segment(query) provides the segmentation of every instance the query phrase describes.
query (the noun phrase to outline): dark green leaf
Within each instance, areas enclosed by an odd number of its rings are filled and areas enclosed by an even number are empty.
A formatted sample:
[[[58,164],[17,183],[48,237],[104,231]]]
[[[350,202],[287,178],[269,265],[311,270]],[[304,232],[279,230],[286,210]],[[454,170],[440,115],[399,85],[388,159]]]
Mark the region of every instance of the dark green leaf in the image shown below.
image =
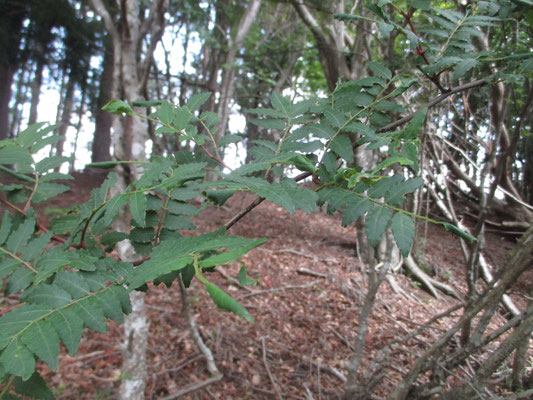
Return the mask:
[[[21,254],[21,258],[26,261],[32,261],[38,256],[43,253],[43,252],[49,244],[52,236],[52,232],[46,232],[46,233],[39,235],[35,238],[29,242],[29,244],[22,250]]]
[[[69,293],[64,290],[58,286],[54,284],[50,285],[45,283],[41,283],[31,291],[30,295],[26,296],[25,300],[30,303],[40,304],[45,305],[51,308],[58,308],[70,303],[72,299]]]
[[[5,211],[0,225],[0,245],[2,245],[6,240],[10,232],[11,232],[12,222],[11,214],[7,211]]]
[[[40,184],[39,183],[37,190],[34,195],[32,199],[34,203],[40,203],[50,199],[60,194],[70,190],[69,186],[57,183],[51,182],[45,182]]]
[[[167,101],[163,101],[161,105],[157,111],[157,115],[161,122],[165,123],[163,124],[169,125],[172,123],[174,114],[174,107]]]
[[[378,206],[373,209],[369,211],[366,217],[366,229],[369,243],[372,247],[376,247],[379,242],[389,223],[392,217],[391,211],[387,208],[383,206]]]
[[[282,96],[278,93],[274,91],[272,94],[271,99],[271,103],[274,108],[275,109],[279,111],[285,116],[289,117],[290,113],[291,104],[289,100]]]
[[[70,157],[60,156],[52,156],[54,157],[49,157],[45,158],[37,163],[35,167],[35,170],[41,174],[46,172],[51,169],[59,168],[60,166],[66,162],[70,161]]]
[[[132,104],[133,106],[138,107],[153,107],[161,105],[163,101],[161,100],[149,100],[147,101],[133,101]]]
[[[227,200],[231,197],[232,197],[235,192],[234,190],[215,190],[213,191],[208,191],[204,192],[205,196],[216,205],[224,205]]]
[[[197,214],[199,210],[194,206],[191,204],[183,202],[179,202],[174,200],[170,200],[167,204],[167,208],[168,212],[174,214],[178,215],[182,215],[193,216]]]
[[[211,93],[201,93],[191,96],[185,105],[192,111],[199,109],[209,98],[211,95]]]
[[[59,338],[56,331],[48,321],[44,320],[30,325],[21,336],[21,341],[53,370],[57,370],[58,366],[58,357],[60,350],[58,342]]]
[[[35,370],[35,360],[33,354],[19,339],[15,339],[11,343],[3,352],[0,360],[3,364],[6,371],[15,376],[19,376],[24,380],[29,379],[33,374]]]
[[[397,212],[392,219],[391,224],[391,229],[393,233],[396,243],[403,257],[407,257],[411,249],[415,233],[415,224],[412,218],[400,212]]]
[[[0,319],[0,349],[5,348],[10,343],[23,331],[30,325],[42,319],[42,317],[49,313],[51,311],[48,307],[41,305],[32,305],[24,304],[20,307],[16,308],[9,312],[4,314]]]
[[[88,284],[84,277],[79,272],[69,271],[64,270],[57,273],[55,278],[54,283],[63,289],[71,295],[75,299],[83,297],[90,293],[90,289]]]
[[[6,243],[6,248],[13,253],[17,253],[25,246],[32,235],[35,229],[35,224],[36,222],[34,218],[26,218],[10,235]]]
[[[199,262],[199,266],[205,268],[221,265],[236,260],[253,249],[259,246],[267,241],[267,239],[261,239],[253,240],[249,239],[248,243],[231,251],[222,253],[209,257],[206,259]]]
[[[340,157],[344,159],[348,164],[352,164],[354,160],[354,153],[350,139],[344,135],[338,135],[330,144],[331,149]]]
[[[123,208],[128,202],[128,196],[124,194],[120,194],[108,200],[105,206],[105,211],[104,220],[106,225],[110,225],[113,221],[119,212],[121,208]]]
[[[13,272],[11,276],[7,279],[6,286],[6,294],[9,295],[14,294],[28,287],[32,283],[34,276],[35,276],[33,272],[27,269],[20,268]]]
[[[423,108],[417,112],[409,122],[405,130],[405,137],[408,139],[416,139],[420,133],[420,132],[425,120],[427,112],[427,108]]]
[[[72,309],[83,321],[85,326],[91,329],[101,333],[105,333],[108,329],[102,309],[99,307],[97,302],[92,298],[88,298],[77,302],[73,304]]]
[[[367,64],[371,71],[377,76],[384,79],[389,80],[392,78],[392,74],[390,70],[382,63],[380,63],[373,61],[369,61]]]
[[[76,353],[80,342],[83,329],[83,320],[78,316],[74,310],[70,309],[56,310],[48,319],[53,325],[70,354],[72,355]]]
[[[191,118],[191,115],[189,111],[184,107],[179,107],[174,111],[173,122],[174,125],[176,129],[181,130],[185,129],[189,123]]]
[[[130,211],[133,218],[141,227],[145,227],[145,223],[147,200],[145,194],[142,192],[135,192],[129,195],[129,201]]]
[[[14,381],[14,389],[16,393],[25,396],[36,399],[43,400],[54,400],[55,398],[54,394],[47,386],[45,381],[38,373],[34,373],[29,379],[25,381],[18,376]]]
[[[21,265],[22,265],[22,262],[12,258],[7,258],[1,261],[0,262],[0,279],[2,279],[11,274]]]
[[[8,144],[1,148],[0,149],[0,164],[7,165],[22,165],[29,166],[34,162],[28,150],[22,148],[15,144]]]
[[[129,238],[132,241],[140,243],[151,243],[151,242],[154,237],[155,233],[153,228],[142,228],[136,227],[130,231]]]
[[[278,119],[249,119],[249,123],[250,122],[258,126],[269,129],[282,130],[286,129],[286,122],[282,120]]]

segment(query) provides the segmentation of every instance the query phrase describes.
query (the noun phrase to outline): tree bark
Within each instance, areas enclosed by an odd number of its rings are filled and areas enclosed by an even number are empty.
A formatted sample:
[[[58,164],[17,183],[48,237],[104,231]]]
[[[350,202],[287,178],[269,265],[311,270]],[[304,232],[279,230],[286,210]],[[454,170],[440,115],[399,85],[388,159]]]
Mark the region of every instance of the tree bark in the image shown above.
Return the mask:
[[[113,98],[113,88],[115,84],[113,80],[114,76],[113,50],[110,39],[107,36],[104,40],[104,57],[102,67],[102,74],[100,79],[99,92],[95,113],[95,130],[91,148],[92,152],[91,161],[96,162],[111,161],[111,141],[112,115],[101,108]]]

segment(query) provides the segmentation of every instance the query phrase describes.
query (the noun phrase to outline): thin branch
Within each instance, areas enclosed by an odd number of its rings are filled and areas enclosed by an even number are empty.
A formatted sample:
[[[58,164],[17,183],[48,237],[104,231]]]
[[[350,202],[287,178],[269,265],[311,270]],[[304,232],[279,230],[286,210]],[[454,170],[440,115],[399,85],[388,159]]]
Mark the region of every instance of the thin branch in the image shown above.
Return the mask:
[[[448,92],[442,94],[436,97],[429,102],[426,107],[429,108],[433,107],[443,101],[450,96],[454,94],[474,88],[490,84],[494,84],[496,82],[491,82],[492,76],[486,77],[488,78],[481,79],[452,88],[450,88]],[[377,130],[378,133],[386,132],[391,130],[410,121],[414,116],[416,112],[408,115]]]
[[[268,365],[266,357],[267,352],[266,345],[265,336],[261,337],[262,347],[262,357],[263,363],[268,374],[270,380],[279,399],[283,399],[282,395],[279,390],[278,386],[275,381]]]

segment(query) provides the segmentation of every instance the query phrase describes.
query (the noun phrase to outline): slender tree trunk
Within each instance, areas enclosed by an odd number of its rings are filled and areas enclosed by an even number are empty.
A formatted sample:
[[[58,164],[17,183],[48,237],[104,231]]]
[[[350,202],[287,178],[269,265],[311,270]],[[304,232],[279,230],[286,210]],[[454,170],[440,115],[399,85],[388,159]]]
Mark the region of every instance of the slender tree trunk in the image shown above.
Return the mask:
[[[74,80],[71,75],[68,80],[63,101],[61,115],[61,124],[58,131],[59,136],[63,138],[56,143],[56,151],[55,155],[62,156],[68,128],[70,127],[70,123],[73,105],[74,90],[75,84]]]
[[[40,98],[42,83],[42,79],[44,67],[44,61],[41,57],[37,57],[37,62],[33,81],[31,87],[31,103],[28,124],[31,125],[37,122],[38,114],[38,107]]]
[[[9,128],[9,104],[11,97],[11,88],[15,71],[11,65],[0,63],[0,140],[8,138]]]
[[[106,38],[104,41],[105,44],[102,74],[100,79],[99,92],[95,114],[95,128],[92,146],[92,162],[111,161],[111,137],[112,115],[101,108],[113,97],[113,90],[114,84],[113,80],[114,76],[113,50],[110,39]]]
[[[119,97],[129,102],[143,99],[142,94],[145,90],[150,70],[153,53],[157,44],[162,36],[165,24],[165,13],[168,7],[168,0],[155,0],[151,2],[149,16],[140,20],[139,0],[122,0],[118,16],[112,15],[101,0],[91,0],[92,7],[103,19],[113,45],[113,97]],[[144,400],[146,369],[146,358],[149,324],[144,304],[144,293],[135,291],[130,294],[132,312],[125,317],[123,342],[121,347],[123,359],[122,371],[125,377],[122,381],[120,391],[120,398],[126,400]],[[144,161],[146,157],[144,145],[148,137],[146,124],[141,119],[128,117],[122,118],[114,118],[114,156],[119,160],[135,160]],[[119,175],[118,183],[113,190],[122,192],[138,175],[135,169],[124,168]],[[139,258],[129,242],[124,240],[117,246],[122,260],[131,262]],[[117,220],[117,229],[126,232],[130,229],[128,216],[124,215]],[[141,113],[145,111],[140,109],[136,111]],[[139,53],[144,50],[144,55]]]

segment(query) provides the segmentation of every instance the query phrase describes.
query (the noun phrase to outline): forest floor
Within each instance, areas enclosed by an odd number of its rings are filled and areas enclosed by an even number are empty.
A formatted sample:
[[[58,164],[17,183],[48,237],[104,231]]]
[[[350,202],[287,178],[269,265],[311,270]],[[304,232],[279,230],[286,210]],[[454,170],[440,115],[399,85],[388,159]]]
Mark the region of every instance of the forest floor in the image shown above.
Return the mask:
[[[206,276],[237,299],[255,318],[253,325],[236,316],[219,310],[200,286],[193,281],[189,292],[195,318],[205,342],[213,351],[216,363],[225,377],[184,399],[341,399],[343,383],[330,367],[344,372],[343,363],[351,357],[358,324],[358,311],[366,290],[366,276],[356,250],[355,227],[341,228],[339,216],[316,213],[311,215],[300,212],[291,214],[274,204],[264,202],[229,230],[231,234],[268,239],[267,243],[243,257],[249,276],[257,280],[259,285],[243,288],[234,282],[242,264],[231,263]],[[193,340],[180,313],[181,307],[179,287],[151,286],[146,296],[150,325],[146,399],[160,399],[173,394],[187,386],[209,378],[205,362]],[[77,354],[69,356],[63,348],[58,372],[50,372],[44,364],[40,369],[59,399],[116,399],[121,378],[121,326],[109,321],[109,330],[105,335],[86,330]],[[408,332],[456,303],[455,299],[443,295],[437,300],[406,276],[396,274],[396,280],[410,298],[394,293],[387,282],[383,283],[371,318],[365,360],[369,360],[385,343]],[[421,266],[437,278],[453,286],[459,293],[465,293],[463,264],[459,241],[437,226],[422,225],[416,251]],[[233,196],[224,207],[209,207],[194,221],[202,233],[219,227],[255,199],[253,195]],[[41,207],[37,210],[44,215],[46,208],[62,208],[87,200],[91,188],[98,185],[99,178],[91,174],[77,174],[71,189],[53,203]],[[420,342],[414,342],[411,354],[395,359],[387,373],[387,382],[394,387],[418,351],[435,339],[426,334]],[[500,267],[515,241],[489,233],[486,247],[489,261]],[[437,326],[445,330],[452,320],[443,319]]]

